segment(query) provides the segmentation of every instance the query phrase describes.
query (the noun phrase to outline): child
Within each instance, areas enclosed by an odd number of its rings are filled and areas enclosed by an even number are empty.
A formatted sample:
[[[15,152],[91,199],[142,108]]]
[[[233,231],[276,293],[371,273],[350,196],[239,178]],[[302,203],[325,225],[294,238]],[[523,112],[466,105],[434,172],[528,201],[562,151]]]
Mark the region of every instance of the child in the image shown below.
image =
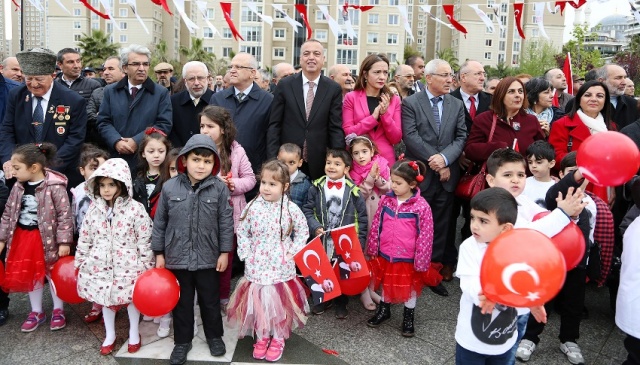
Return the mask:
[[[105,162],[109,157],[108,153],[90,144],[85,144],[81,152],[79,162],[80,162],[79,171],[85,181],[74,188],[70,189],[73,201],[72,206],[75,218],[75,236],[78,237],[82,227],[82,223],[91,203],[91,197],[85,193],[85,188],[86,182],[97,168]],[[96,303],[93,303],[91,310],[84,318],[85,323],[90,323],[94,322],[102,317],[102,306]]]
[[[173,311],[175,346],[170,358],[172,364],[183,364],[192,346],[194,313],[194,296],[197,291],[205,335],[212,356],[223,356],[227,350],[222,339],[223,331],[219,293],[219,275],[227,268],[228,254],[232,249],[233,231],[233,210],[229,204],[229,190],[224,182],[216,177],[220,169],[220,160],[214,143],[210,137],[205,135],[193,135],[178,156],[178,176],[167,181],[163,186],[154,220],[152,240],[152,248],[156,255],[156,267],[169,269],[176,277],[180,285],[180,299]]]
[[[304,326],[307,318],[306,314],[309,310],[304,286],[296,275],[293,255],[304,247],[309,236],[308,228],[301,211],[286,195],[290,179],[287,166],[279,161],[270,161],[263,165],[260,176],[260,195],[253,199],[244,210],[237,230],[238,238],[238,257],[246,263],[245,276],[239,281],[229,303],[228,320],[241,324],[239,334],[240,338],[255,333],[257,341],[254,347],[253,358],[276,362],[281,358],[286,340],[293,329]]]
[[[354,223],[359,236],[360,244],[363,248],[366,241],[368,224],[365,204],[358,187],[350,180],[346,176],[352,164],[352,158],[346,150],[340,149],[328,149],[326,156],[325,171],[326,175],[314,181],[309,191],[308,198],[302,209],[309,226],[309,232],[316,236],[327,233],[332,229]],[[348,315],[347,307],[348,299],[347,295],[342,295],[329,302],[329,307],[334,301],[336,305],[335,316],[339,319],[345,319]],[[327,257],[337,260],[334,250],[334,245],[330,235],[326,235],[324,244]],[[317,315],[322,314],[327,308],[327,301],[313,307],[312,312]]]
[[[152,219],[154,218],[158,199],[164,182],[170,178],[168,171],[166,159],[166,154],[171,148],[171,143],[164,132],[155,128],[151,127],[145,130],[145,134],[139,146],[138,151],[139,164],[137,176],[133,183],[133,198],[142,204]]]
[[[555,151],[553,146],[544,140],[540,140],[531,144],[527,149],[527,160],[529,169],[533,175],[527,178],[523,194],[535,202],[542,207],[546,208],[544,201],[548,190],[556,182],[552,179],[551,170],[555,165]]]
[[[512,348],[516,342],[517,334],[517,309],[489,301],[482,293],[480,278],[481,264],[488,245],[501,233],[512,229],[518,216],[518,205],[512,194],[501,188],[489,188],[479,193],[471,200],[470,225],[472,236],[466,239],[460,246],[456,275],[460,278],[460,286],[462,291],[455,335],[456,343],[456,365],[479,364],[510,364],[513,360]],[[536,320],[547,322],[543,306],[531,308]]]
[[[78,279],[78,293],[82,298],[102,306],[106,335],[100,351],[101,355],[107,355],[114,351],[116,341],[115,324],[115,316],[119,308],[126,306],[130,323],[128,349],[129,353],[137,352],[141,346],[141,339],[138,329],[140,314],[132,302],[133,289],[136,279],[145,271],[154,266],[154,257],[150,247],[151,229],[152,222],[142,204],[132,199],[132,191],[131,174],[127,163],[124,159],[115,158],[108,160],[96,170],[86,184],[85,190],[87,195],[91,197],[93,202],[88,211],[80,234],[74,266],[79,270]]]
[[[251,165],[244,149],[235,139],[236,129],[229,113],[226,109],[218,106],[206,106],[199,115],[200,119],[200,133],[209,136],[216,145],[221,165],[217,176],[226,183],[231,195],[231,206],[233,207],[234,233],[237,229],[239,218],[246,204],[245,193],[249,192],[257,183]],[[232,271],[231,262],[232,264],[235,248],[228,253],[229,261],[226,269],[220,276],[220,301],[222,310],[226,313],[226,308],[229,301]]]
[[[63,175],[48,168],[54,161],[57,149],[52,143],[22,145],[16,148],[11,157],[12,174],[17,180],[10,193],[0,224],[0,252],[6,247],[5,279],[1,286],[6,293],[17,292],[28,292],[32,310],[21,327],[22,332],[32,332],[47,319],[42,307],[45,275],[50,278],[51,270],[60,257],[69,255],[73,239],[73,218],[66,188],[67,178]],[[50,284],[50,289],[54,307],[50,324],[50,330],[58,330],[67,326],[62,302],[55,293],[54,288]]]
[[[300,169],[303,162],[301,149],[297,144],[291,143],[285,143],[279,149],[277,159],[283,162],[287,166],[290,178],[289,197],[301,210],[307,199],[308,192],[311,185],[310,179]]]
[[[382,285],[382,293],[378,309],[374,316],[366,322],[368,326],[376,328],[391,317],[390,303],[404,303],[404,312],[402,326],[402,335],[406,337],[414,337],[414,313],[417,297],[421,292],[424,280],[429,276],[438,275],[437,270],[430,268],[433,239],[433,221],[431,209],[427,202],[421,197],[418,185],[426,171],[424,164],[418,161],[397,161],[391,170],[391,192],[383,197],[373,218],[372,229],[367,242],[367,254],[372,257],[370,261],[375,287]]]
[[[180,150],[180,148],[173,147],[168,153],[166,158],[167,162],[168,174],[170,178],[172,178],[178,175],[177,164],[177,160]]]

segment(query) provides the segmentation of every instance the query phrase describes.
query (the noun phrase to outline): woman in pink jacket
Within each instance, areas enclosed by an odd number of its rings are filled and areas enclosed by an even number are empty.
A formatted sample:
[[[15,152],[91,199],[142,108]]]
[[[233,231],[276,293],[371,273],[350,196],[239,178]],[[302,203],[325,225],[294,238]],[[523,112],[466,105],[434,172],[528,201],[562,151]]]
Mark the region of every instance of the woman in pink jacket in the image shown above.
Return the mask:
[[[402,136],[401,123],[401,105],[400,98],[392,93],[386,85],[389,73],[389,62],[384,54],[373,54],[366,57],[362,62],[357,80],[353,91],[346,94],[343,103],[343,128],[346,135],[353,133],[357,135],[368,135],[377,147],[380,154],[391,164],[396,161],[393,146],[401,141]]]
[[[234,232],[236,231],[241,213],[246,206],[245,193],[251,190],[256,185],[256,179],[249,160],[243,147],[235,140],[236,128],[229,113],[223,107],[215,106],[207,106],[200,114],[200,132],[210,136],[215,143],[220,157],[221,167],[218,175],[227,185],[231,193],[231,204],[233,208]],[[220,277],[220,298],[221,306],[224,311],[229,301],[230,293],[230,284],[234,251],[230,251],[229,256],[229,264]]]

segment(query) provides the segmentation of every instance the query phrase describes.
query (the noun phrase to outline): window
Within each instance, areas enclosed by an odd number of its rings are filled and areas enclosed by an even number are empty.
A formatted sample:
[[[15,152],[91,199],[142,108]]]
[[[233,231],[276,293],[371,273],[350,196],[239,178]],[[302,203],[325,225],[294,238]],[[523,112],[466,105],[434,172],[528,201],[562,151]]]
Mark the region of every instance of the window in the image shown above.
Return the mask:
[[[213,38],[214,34],[212,29],[208,27],[203,27],[203,38]]]
[[[484,59],[489,60],[493,59],[492,58],[492,53],[490,52],[485,52],[484,55]]]
[[[501,12],[506,13],[508,10],[508,3],[505,2],[501,4]]]
[[[126,30],[127,28],[127,22],[119,22],[119,26],[121,30]]]
[[[538,37],[539,35],[539,29],[534,29],[536,28],[532,29],[531,28],[531,33],[532,37]]]
[[[121,36],[120,34],[119,41],[121,43],[127,43],[127,35],[122,34]]]
[[[388,58],[390,63],[398,63],[397,60],[397,53],[387,53]]]
[[[283,19],[286,17],[278,10],[274,9],[274,18],[277,19]],[[284,13],[287,13],[287,9],[283,9]]]
[[[76,29],[81,29],[81,22],[77,21],[76,20],[73,24],[73,28]]]
[[[79,9],[74,9],[74,16],[80,16],[81,14],[81,10]]]
[[[517,41],[513,43],[513,51],[515,52],[519,52],[520,50],[520,44],[522,44],[518,41]]]
[[[492,8],[494,6],[495,2],[495,0],[487,0],[487,6],[488,8]]]
[[[254,56],[258,62],[261,62],[262,51],[262,47],[260,46],[241,46],[240,51],[248,53]]]
[[[399,1],[397,0],[389,0],[389,6],[395,6],[399,5]]]
[[[398,25],[399,23],[399,16],[394,14],[389,14],[388,19],[388,25]]]
[[[92,22],[91,28],[94,29],[100,29],[100,24],[97,22]]]
[[[492,45],[492,39],[486,39],[485,42],[485,46],[491,47]]]
[[[506,42],[504,41],[499,41],[499,51],[505,51],[506,47]]]
[[[120,7],[119,12],[120,17],[128,17],[128,9],[126,8],[121,8]]]
[[[387,44],[392,45],[398,44],[398,34],[396,33],[387,33]]]
[[[357,50],[338,49],[337,52],[337,64],[354,65],[358,65],[357,52]]]
[[[274,51],[273,56],[274,59],[284,59],[285,51],[285,49],[283,48],[274,48],[273,51]]]
[[[346,33],[343,33],[338,36],[337,43],[339,45],[349,45],[349,46],[358,44],[358,38],[349,38]]]
[[[504,39],[505,37],[506,39],[506,28],[501,28],[500,31],[500,38]]]
[[[224,57],[228,58],[231,57],[232,52],[233,52],[231,47],[223,47],[222,51]]]
[[[81,37],[81,35],[79,34],[74,34],[74,41],[80,41]]]
[[[498,63],[505,63],[505,54],[501,53],[499,53],[498,56]]]
[[[213,53],[213,47],[203,47],[204,51],[208,53]]]
[[[368,24],[379,24],[379,14],[369,14],[368,20]]]
[[[206,13],[208,19],[210,19],[210,20],[215,18],[215,9],[211,8],[207,8]]]
[[[379,0],[369,0],[369,5],[378,5],[380,4]]]
[[[243,7],[242,10],[241,21],[246,22],[260,22],[261,20],[258,16],[257,14],[252,11],[247,7]],[[263,13],[262,8],[262,6],[257,6],[256,8],[257,12],[261,14]]]
[[[507,17],[505,15],[501,15],[500,18],[500,23],[502,26],[506,26],[507,21]]]
[[[376,33],[371,32],[367,33],[367,43],[374,44],[378,43],[378,38],[379,34],[377,33]]]
[[[127,0],[120,0],[119,3],[120,4],[127,4]],[[113,6],[113,2],[111,0],[110,4],[111,2],[111,6]]]
[[[349,9],[348,12],[348,18],[353,26],[358,26],[359,24],[359,20],[361,12],[360,10],[354,9]],[[344,25],[344,20],[342,16],[338,16],[338,24],[342,25],[343,23]]]
[[[422,44],[423,43],[423,39],[422,38],[418,38],[417,40],[417,44]]]
[[[316,14],[316,21],[326,21],[326,19],[324,15],[325,14],[320,11],[317,11]]]
[[[328,31],[326,30],[315,30],[315,39],[321,42],[327,42],[328,36]]]
[[[262,40],[261,34],[262,30],[262,26],[242,26],[240,31],[245,41],[250,42],[261,42]]]
[[[284,39],[286,38],[286,34],[285,29],[281,28],[276,28],[278,29],[274,29],[274,38],[277,39]]]
[[[223,28],[223,38],[227,39],[231,39],[233,36],[231,31],[230,28]]]
[[[513,54],[512,57],[512,64],[516,65],[519,64],[519,55],[517,54]]]

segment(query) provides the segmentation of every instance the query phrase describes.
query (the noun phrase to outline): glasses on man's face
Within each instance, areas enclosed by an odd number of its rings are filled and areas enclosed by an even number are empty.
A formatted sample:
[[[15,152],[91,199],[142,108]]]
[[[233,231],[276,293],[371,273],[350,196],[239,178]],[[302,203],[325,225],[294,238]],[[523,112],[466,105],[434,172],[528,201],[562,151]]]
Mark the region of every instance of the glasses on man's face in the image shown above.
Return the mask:
[[[150,66],[150,62],[130,62],[132,63],[128,63],[127,66],[132,66],[130,67],[138,68],[141,66],[143,66],[145,68],[149,67]]]
[[[253,67],[246,66],[234,65],[228,65],[227,68],[229,70],[235,69],[237,70],[244,69],[249,70],[253,70]]]
[[[189,83],[194,83],[196,80],[200,82],[200,83],[204,83],[208,78],[207,76],[194,76],[184,79]]]
[[[479,71],[477,72],[472,73],[468,72],[464,73],[465,74],[471,74],[473,76],[478,77],[482,76],[486,77],[487,75],[487,73],[483,71]]]
[[[437,73],[433,73],[430,75],[440,76],[438,77],[447,78],[453,78],[454,76],[454,74],[450,73],[440,73],[442,74]]]

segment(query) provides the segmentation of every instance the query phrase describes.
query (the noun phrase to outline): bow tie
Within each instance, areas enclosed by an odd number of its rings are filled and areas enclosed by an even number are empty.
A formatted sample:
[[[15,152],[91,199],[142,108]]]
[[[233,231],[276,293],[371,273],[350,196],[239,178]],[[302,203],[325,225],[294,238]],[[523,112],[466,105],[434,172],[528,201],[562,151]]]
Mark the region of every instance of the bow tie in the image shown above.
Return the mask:
[[[328,181],[327,184],[328,188],[330,189],[334,187],[339,190],[342,188],[342,182],[338,182]]]

